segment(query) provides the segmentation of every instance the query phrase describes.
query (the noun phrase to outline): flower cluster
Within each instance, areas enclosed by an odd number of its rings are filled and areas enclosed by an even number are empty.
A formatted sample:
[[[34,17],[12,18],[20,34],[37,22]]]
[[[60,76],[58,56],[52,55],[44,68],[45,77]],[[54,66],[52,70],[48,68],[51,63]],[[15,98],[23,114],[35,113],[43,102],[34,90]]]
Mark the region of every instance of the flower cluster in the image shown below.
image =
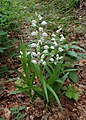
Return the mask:
[[[38,21],[36,20],[32,20],[31,25],[31,26],[36,28],[34,28],[35,30],[36,31],[32,31],[30,35],[30,36],[34,36],[35,37],[36,35],[36,39],[29,43],[27,49],[27,55],[31,55],[32,61],[32,63],[36,64],[39,63],[37,64],[47,65],[48,62],[49,64],[49,62],[54,64],[56,65],[59,61],[63,60],[64,56],[64,49],[63,47],[65,39],[63,35],[61,34],[60,36],[60,30],[61,32],[62,28],[59,28],[56,32],[52,33],[51,34],[50,36],[49,33],[44,30],[46,30],[45,28],[48,24],[49,23],[43,20],[42,22],[43,17],[40,15],[38,15]],[[39,24],[37,28],[37,26],[38,22]]]

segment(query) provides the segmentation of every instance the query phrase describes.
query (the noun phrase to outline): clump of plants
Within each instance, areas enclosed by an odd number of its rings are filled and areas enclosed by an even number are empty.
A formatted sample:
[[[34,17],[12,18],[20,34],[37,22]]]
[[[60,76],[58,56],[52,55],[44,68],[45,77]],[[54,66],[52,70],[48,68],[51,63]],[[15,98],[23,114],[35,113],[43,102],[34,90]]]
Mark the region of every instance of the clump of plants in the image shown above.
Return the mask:
[[[20,78],[17,82],[16,81],[18,90],[17,90],[11,93],[24,92],[27,94],[28,94],[32,101],[32,104],[34,104],[34,101],[37,96],[44,100],[45,106],[47,105],[45,104],[51,104],[56,100],[61,110],[62,108],[60,101],[60,97],[63,93],[61,90],[63,85],[65,81],[69,78],[74,82],[78,82],[79,79],[76,72],[77,70],[74,66],[73,62],[79,60],[80,57],[79,57],[78,53],[73,50],[83,50],[82,48],[78,47],[76,43],[74,42],[68,43],[66,40],[66,39],[62,33],[61,35],[61,30],[63,29],[59,26],[57,30],[52,32],[49,28],[48,26],[52,25],[52,23],[44,20],[42,16],[37,14],[36,15],[36,19],[31,21],[31,33],[28,35],[33,39],[26,45],[26,47],[24,43],[21,44],[21,48],[20,55],[22,65],[23,73],[21,72],[19,72],[20,76],[21,80]],[[35,80],[37,80],[41,83],[39,85],[35,83]]]

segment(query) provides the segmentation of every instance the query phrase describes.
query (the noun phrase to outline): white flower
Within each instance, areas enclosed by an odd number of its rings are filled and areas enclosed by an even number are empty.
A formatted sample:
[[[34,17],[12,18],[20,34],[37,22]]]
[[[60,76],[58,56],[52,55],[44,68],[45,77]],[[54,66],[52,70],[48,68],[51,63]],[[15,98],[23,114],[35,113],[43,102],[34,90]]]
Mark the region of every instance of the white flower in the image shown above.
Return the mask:
[[[53,62],[54,60],[54,58],[50,58],[50,61]]]
[[[42,34],[43,37],[47,37],[49,35],[45,32],[43,33]]]
[[[43,53],[48,53],[48,50],[44,50]]]
[[[61,53],[64,49],[60,47],[58,48]]]
[[[36,43],[32,43],[31,46],[32,47],[36,47],[38,45]]]
[[[52,49],[55,49],[54,46],[49,47]]]
[[[36,57],[38,55],[34,52],[30,53],[32,54],[32,56]]]
[[[41,27],[39,27],[39,31],[42,32],[43,32],[43,28]]]
[[[57,36],[53,33],[52,36],[53,37]]]
[[[60,56],[59,59],[62,59],[63,57],[64,56]]]
[[[65,39],[65,38],[62,34],[60,35],[61,37],[60,41],[64,41]]]
[[[60,37],[64,37],[62,33],[60,36]]]
[[[32,25],[34,23],[35,24],[38,22],[36,20],[32,20]]]
[[[56,33],[58,33],[63,29],[61,28],[57,30]]]
[[[57,62],[59,60],[59,56],[57,56],[56,58]]]
[[[31,26],[33,27],[35,27],[38,26],[34,23],[33,22]]]
[[[46,65],[46,62],[44,61],[41,63],[44,65]]]
[[[33,36],[37,36],[38,35],[38,31],[34,31],[30,34]]]
[[[37,45],[42,44],[42,40],[38,40],[38,41]]]
[[[53,38],[50,40],[54,41],[57,39]]]
[[[44,49],[49,49],[48,45],[46,45],[45,44]]]
[[[38,17],[39,20],[42,20],[43,17],[39,14]]]
[[[59,54],[57,54],[56,57],[59,57]]]
[[[41,59],[37,62],[40,64],[43,63],[43,59]]]
[[[55,41],[52,43],[56,46],[58,46],[57,42]]]
[[[35,60],[30,61],[35,64],[37,64],[37,61]]]
[[[27,52],[27,55],[31,54],[29,53],[31,52]]]
[[[21,58],[21,55],[17,56],[20,58]]]
[[[42,26],[47,25],[47,22],[46,21],[42,21],[41,25],[44,25]]]
[[[41,54],[39,51],[37,54],[37,56]]]
[[[45,57],[44,53],[43,55],[42,53],[41,59],[44,59]]]
[[[21,56],[23,53],[21,50],[20,52]]]
[[[61,37],[60,41],[64,41],[66,39],[63,37]]]

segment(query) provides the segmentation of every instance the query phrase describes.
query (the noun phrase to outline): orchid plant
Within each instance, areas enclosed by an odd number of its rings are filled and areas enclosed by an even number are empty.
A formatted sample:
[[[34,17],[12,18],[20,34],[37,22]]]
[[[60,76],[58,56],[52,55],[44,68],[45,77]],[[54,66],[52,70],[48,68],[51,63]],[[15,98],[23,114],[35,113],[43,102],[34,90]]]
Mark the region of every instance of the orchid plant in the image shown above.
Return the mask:
[[[22,64],[22,67],[24,71],[24,74],[19,72],[20,75],[22,79],[20,82],[23,84],[17,83],[18,90],[15,92],[24,92],[29,95],[32,99],[33,102],[36,96],[39,96],[43,101],[44,99],[45,104],[48,103],[53,103],[55,99],[56,100],[61,110],[62,108],[60,101],[61,89],[66,79],[71,76],[72,71],[74,76],[75,75],[77,69],[75,69],[73,68],[73,64],[71,63],[70,58],[76,60],[74,59],[78,59],[79,57],[77,52],[73,51],[73,49],[76,49],[83,50],[83,49],[79,47],[73,42],[68,44],[63,34],[60,33],[62,29],[63,28],[59,27],[57,28],[59,29],[51,33],[49,33],[49,31],[47,28],[48,25],[51,24],[51,23],[44,21],[42,16],[40,15],[35,16],[37,17],[36,20],[32,20],[31,23],[31,32],[29,35],[29,37],[33,38],[27,45],[27,47],[26,47],[23,42],[21,46],[20,56]],[[35,81],[36,77],[39,82],[40,80],[41,85],[37,85],[35,82]],[[78,77],[76,77],[77,79],[78,82]],[[72,77],[71,78],[72,80]]]

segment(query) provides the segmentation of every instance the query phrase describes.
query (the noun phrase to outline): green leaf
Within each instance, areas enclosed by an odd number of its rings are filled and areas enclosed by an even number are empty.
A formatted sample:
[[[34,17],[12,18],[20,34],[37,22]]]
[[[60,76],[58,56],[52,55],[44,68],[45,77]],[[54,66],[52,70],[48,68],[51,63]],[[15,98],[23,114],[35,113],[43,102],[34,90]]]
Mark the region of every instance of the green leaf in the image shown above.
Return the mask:
[[[3,31],[0,31],[0,36],[5,35],[7,35],[7,32]]]
[[[15,90],[9,93],[9,95],[18,93],[26,91],[22,89],[23,90]]]
[[[77,92],[72,92],[72,96],[74,100],[78,101],[79,97],[79,93]]]
[[[59,99],[57,95],[50,85],[47,84],[47,86],[48,90],[52,93],[56,100],[61,110],[62,110],[62,107]]]
[[[0,47],[0,52],[4,52],[4,50],[8,49],[4,47]]]
[[[75,83],[77,83],[79,80],[79,78],[76,71],[73,71],[69,72],[69,78]]]
[[[64,83],[68,76],[69,72],[65,74],[61,79],[62,83],[58,83],[57,87],[57,91],[59,91],[62,87],[63,83]]]
[[[18,107],[19,111],[26,109],[25,108],[25,106],[20,106]]]
[[[63,64],[57,64],[57,67],[56,65],[53,71],[52,76],[50,76],[50,77],[47,81],[47,82],[49,85],[53,84],[58,77],[59,77],[61,68],[62,68],[61,65]]]
[[[17,118],[19,119],[20,117],[20,120],[24,118],[26,115],[27,114],[24,113],[20,114],[21,115]]]
[[[33,86],[33,84],[35,77],[35,73],[33,73],[31,77],[29,82],[31,86],[32,84]]]
[[[62,89],[63,90],[67,91],[69,89],[65,86],[63,86]]]
[[[46,70],[51,77],[52,73],[52,72],[48,66],[44,66],[44,70],[45,68]]]
[[[71,48],[77,49],[82,51],[86,51],[84,49],[76,45],[71,45]]]
[[[14,107],[9,109],[12,111],[16,111],[18,108],[18,107]]]
[[[77,58],[77,53],[73,51],[68,51],[68,54],[73,57]]]
[[[71,99],[72,97],[72,92],[71,91],[67,91],[65,94],[67,97]]]
[[[56,82],[64,84],[62,83],[64,83],[61,79],[57,79],[57,80],[54,81]]]
[[[48,102],[48,97],[46,84],[44,76],[43,76],[39,66],[40,65],[34,64],[34,70],[35,72],[39,78],[43,86],[45,94],[47,100]]]

